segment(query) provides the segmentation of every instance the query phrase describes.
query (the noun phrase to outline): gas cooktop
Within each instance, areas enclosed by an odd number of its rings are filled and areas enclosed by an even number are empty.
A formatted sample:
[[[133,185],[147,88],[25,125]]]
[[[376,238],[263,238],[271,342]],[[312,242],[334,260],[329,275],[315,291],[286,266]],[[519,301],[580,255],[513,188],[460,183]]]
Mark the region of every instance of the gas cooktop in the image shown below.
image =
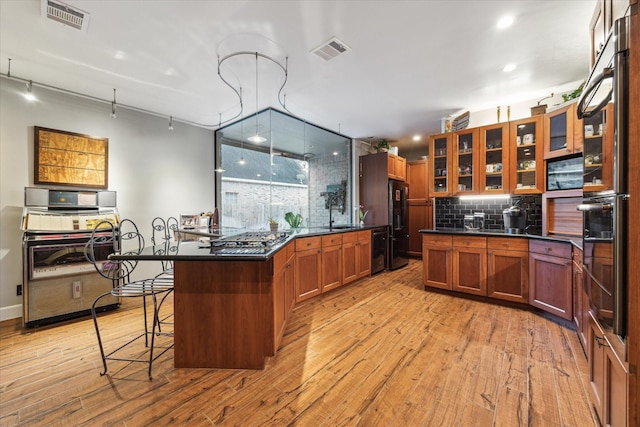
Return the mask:
[[[258,231],[254,232],[247,232],[235,235],[226,236],[213,240],[206,246],[216,253],[221,254],[260,254],[268,252],[272,248],[277,245],[284,242],[289,235],[285,232],[265,232]]]

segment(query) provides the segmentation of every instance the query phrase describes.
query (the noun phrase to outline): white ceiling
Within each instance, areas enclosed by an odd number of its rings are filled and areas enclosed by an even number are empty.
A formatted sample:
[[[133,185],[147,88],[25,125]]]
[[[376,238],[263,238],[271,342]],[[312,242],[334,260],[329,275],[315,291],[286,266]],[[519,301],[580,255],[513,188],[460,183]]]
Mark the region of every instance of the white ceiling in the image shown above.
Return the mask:
[[[439,132],[442,118],[465,110],[476,111],[548,96],[549,89],[588,77],[589,40],[588,27],[596,0],[483,1],[479,0],[419,1],[140,1],[70,0],[65,2],[90,14],[88,30],[83,32],[42,17],[40,0],[0,0],[0,71],[6,76],[11,57],[11,75],[110,101],[116,88],[118,104],[129,105],[174,118],[174,127],[184,120],[214,127],[240,112],[237,98],[218,76],[218,58],[238,51],[259,51],[283,63],[288,57],[288,78],[284,91],[288,111],[308,121],[354,138],[383,137],[407,145],[415,132],[425,135]],[[256,56],[241,55],[223,63],[222,76],[243,87],[244,117],[256,112]],[[271,106],[282,110],[276,99],[282,76],[269,61],[259,60],[258,110]],[[352,49],[328,62],[309,52],[335,36]],[[515,17],[515,24],[504,31],[496,28],[497,19],[508,13]],[[508,74],[501,71],[506,63],[517,63],[517,70]],[[105,115],[111,108],[105,103]]]

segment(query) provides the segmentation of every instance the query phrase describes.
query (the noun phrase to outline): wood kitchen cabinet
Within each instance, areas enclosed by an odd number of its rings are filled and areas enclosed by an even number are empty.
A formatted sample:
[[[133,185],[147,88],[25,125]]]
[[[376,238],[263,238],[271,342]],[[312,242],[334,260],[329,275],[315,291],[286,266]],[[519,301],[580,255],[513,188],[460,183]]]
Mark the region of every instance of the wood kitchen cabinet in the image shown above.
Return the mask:
[[[344,233],[342,243],[342,284],[346,284],[361,278],[369,276],[371,272],[371,232],[367,230],[363,231]]]
[[[620,359],[612,349],[611,344],[596,319],[590,315],[588,329],[589,390],[589,397],[602,425],[614,427],[618,426],[627,427],[628,396],[628,369],[625,362]]]
[[[300,302],[318,295],[322,292],[322,241],[320,236],[313,237],[297,238],[295,242],[295,299],[296,303]]]
[[[430,172],[429,187],[429,192],[432,197],[446,197],[452,194],[450,186],[450,174],[452,163],[451,157],[452,153],[452,143],[453,133],[445,133],[447,134],[434,135],[430,137],[429,153],[429,168]]]
[[[584,154],[583,187],[583,192],[598,192],[613,189],[613,126],[611,121],[613,120],[613,104],[609,103],[605,108],[592,116],[583,120],[584,125],[583,128],[588,127],[589,131],[584,134]]]
[[[529,303],[533,306],[549,312],[567,320],[572,320],[572,251],[570,243],[541,240],[530,240],[529,245],[529,274],[530,282]]]
[[[510,173],[509,182],[511,194],[540,194],[544,192],[543,138],[544,137],[543,126],[543,116],[540,115],[524,119],[512,121],[510,123],[509,134],[510,140],[509,167]]]
[[[281,341],[287,321],[295,303],[295,244],[291,242],[274,255],[273,304],[274,311],[273,315],[274,331],[273,347],[271,350],[275,353]]]
[[[387,153],[387,166],[388,176],[390,179],[394,179],[402,181],[406,181],[406,159],[402,157],[395,155],[391,153]]]
[[[451,235],[435,234],[423,234],[423,247],[422,251],[423,269],[423,284],[427,287],[431,287],[449,290],[452,290],[452,244],[453,240]]]
[[[322,245],[322,258],[321,262],[322,266],[322,281],[321,292],[325,292],[336,288],[342,285],[342,234],[330,234],[321,237]]]
[[[544,159],[547,159],[564,156],[581,153],[583,150],[583,129],[582,120],[577,118],[576,109],[577,101],[561,107],[544,115]]]
[[[472,194],[478,190],[478,159],[479,145],[478,128],[461,130],[453,133],[453,149],[454,153],[452,154],[453,164],[450,172],[452,176],[450,181],[452,186],[451,191],[454,195]]]
[[[497,237],[488,237],[487,242],[487,293],[489,297],[521,303],[529,303],[529,246],[528,239],[511,237],[507,238]]]
[[[470,236],[453,236],[453,246],[452,259],[453,271],[452,290],[456,291],[485,296],[487,295],[487,252],[486,248],[487,240],[485,237]]]
[[[583,280],[582,257],[583,251],[574,246],[572,256],[572,262],[573,272],[572,276],[573,296],[573,310],[574,322],[579,339],[585,353],[587,353],[587,345],[589,309],[589,299],[588,295],[585,291]]]
[[[407,163],[407,181],[409,185],[408,204],[408,216],[409,242],[408,255],[421,257],[422,253],[422,236],[419,232],[420,229],[429,229],[433,228],[433,209],[431,200],[429,194],[429,164],[427,160],[420,160]]]
[[[480,192],[488,194],[504,194],[509,192],[509,123],[505,122],[479,128],[479,143],[480,147],[479,164],[477,171],[477,178]]]

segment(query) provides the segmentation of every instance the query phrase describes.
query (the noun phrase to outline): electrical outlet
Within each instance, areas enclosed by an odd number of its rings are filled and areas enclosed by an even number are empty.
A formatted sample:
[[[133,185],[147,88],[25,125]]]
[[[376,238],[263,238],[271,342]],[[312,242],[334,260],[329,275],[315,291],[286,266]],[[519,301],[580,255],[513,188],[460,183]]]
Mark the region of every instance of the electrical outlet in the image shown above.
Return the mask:
[[[80,280],[75,280],[72,282],[73,292],[73,298],[76,299],[80,298],[82,293],[82,281]]]
[[[18,284],[16,287],[16,292],[17,296],[21,296],[23,293],[22,284]]]

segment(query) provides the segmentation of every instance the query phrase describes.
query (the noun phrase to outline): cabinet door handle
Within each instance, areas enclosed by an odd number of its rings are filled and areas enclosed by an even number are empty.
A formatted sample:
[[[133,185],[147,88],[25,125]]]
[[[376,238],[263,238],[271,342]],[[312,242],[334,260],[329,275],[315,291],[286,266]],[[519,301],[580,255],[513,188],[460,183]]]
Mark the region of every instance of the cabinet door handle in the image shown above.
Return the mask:
[[[602,347],[609,347],[609,346],[604,338],[605,337],[600,337],[594,334],[594,338],[597,343],[599,348]]]

